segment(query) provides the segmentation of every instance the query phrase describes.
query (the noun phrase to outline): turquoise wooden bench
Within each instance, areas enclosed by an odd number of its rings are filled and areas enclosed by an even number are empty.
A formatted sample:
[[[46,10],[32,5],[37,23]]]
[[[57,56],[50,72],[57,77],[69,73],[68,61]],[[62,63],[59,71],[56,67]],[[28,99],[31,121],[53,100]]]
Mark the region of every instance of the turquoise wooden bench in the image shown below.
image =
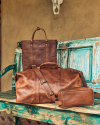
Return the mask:
[[[88,39],[84,39],[76,40],[61,42],[58,43],[57,53],[58,63],[62,68],[74,68],[83,71],[86,81],[89,87],[93,89],[95,94],[95,102],[93,106],[80,107],[76,107],[65,109],[62,108],[54,104],[20,104],[16,103],[15,80],[14,82],[14,79],[15,73],[18,72],[22,71],[22,51],[20,47],[20,42],[17,43],[17,47],[15,51],[15,57],[14,64],[7,67],[0,72],[0,77],[1,77],[10,70],[13,70],[12,83],[12,90],[5,92],[1,92],[0,95],[0,111],[5,111],[8,113],[12,113],[13,117],[13,123],[14,125],[18,125],[19,116],[20,117],[30,119],[38,121],[60,125],[66,125],[64,124],[71,125],[100,125],[100,94],[99,96],[100,90],[100,38],[90,38]]]

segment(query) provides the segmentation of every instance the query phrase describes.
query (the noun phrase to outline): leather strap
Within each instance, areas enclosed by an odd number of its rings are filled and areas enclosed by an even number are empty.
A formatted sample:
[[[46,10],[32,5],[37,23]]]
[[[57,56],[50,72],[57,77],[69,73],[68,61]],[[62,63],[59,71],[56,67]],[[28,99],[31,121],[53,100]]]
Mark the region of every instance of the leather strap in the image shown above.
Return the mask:
[[[55,101],[55,104],[60,105],[62,105],[62,101]]]
[[[48,42],[45,30],[41,28],[37,27],[37,29],[33,32],[30,43],[30,46],[33,46],[33,42],[34,36],[36,31],[41,30],[44,32],[45,36],[45,40],[46,52],[46,62],[48,62]]]
[[[44,90],[46,93],[47,97],[51,99],[51,100],[55,102],[56,99],[57,101],[57,98],[56,98],[54,93],[48,84],[44,77],[39,69],[32,65],[32,69],[33,69],[37,76],[40,81],[40,83],[44,89]]]
[[[35,97],[36,95],[36,102],[39,103],[40,103],[40,99],[39,92],[39,84],[35,84],[35,89],[36,87],[35,91],[36,91]],[[37,82],[39,83],[39,78]]]
[[[44,41],[48,41],[47,38],[45,30],[41,28],[37,27],[37,28],[33,33],[31,39],[32,42],[34,38],[34,36],[36,31],[41,30],[43,31],[45,35],[45,39],[47,40]]]
[[[52,68],[59,68],[61,66],[58,66],[58,64],[54,62],[45,62],[41,64],[40,67],[41,69],[43,65],[44,66],[50,67],[55,66]],[[44,68],[44,67],[43,66],[43,68]]]
[[[58,92],[60,90],[61,84],[61,69],[62,68],[58,67]]]
[[[48,42],[45,42],[46,50],[46,62],[48,62]]]

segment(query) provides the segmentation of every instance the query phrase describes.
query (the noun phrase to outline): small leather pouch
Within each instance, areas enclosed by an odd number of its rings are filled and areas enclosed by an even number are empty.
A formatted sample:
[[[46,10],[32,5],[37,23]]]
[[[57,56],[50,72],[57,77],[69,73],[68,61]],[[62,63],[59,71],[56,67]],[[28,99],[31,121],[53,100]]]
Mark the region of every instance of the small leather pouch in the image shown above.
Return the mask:
[[[79,106],[90,106],[94,104],[94,95],[93,90],[85,87],[77,87],[75,88],[63,89],[58,92],[58,100],[60,101],[55,101],[55,104],[59,105],[64,108],[74,107]]]

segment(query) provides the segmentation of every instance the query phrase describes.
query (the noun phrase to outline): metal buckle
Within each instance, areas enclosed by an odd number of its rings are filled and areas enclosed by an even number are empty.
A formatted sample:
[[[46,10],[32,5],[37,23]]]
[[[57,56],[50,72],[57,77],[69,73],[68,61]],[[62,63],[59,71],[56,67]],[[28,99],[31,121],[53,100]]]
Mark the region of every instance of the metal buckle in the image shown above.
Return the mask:
[[[48,81],[43,80],[41,84],[42,85]]]
[[[54,102],[58,100],[58,99],[57,97],[54,101]]]
[[[36,65],[32,65],[31,68],[34,67],[36,67]]]
[[[75,73],[79,73],[79,71],[74,70],[70,70],[71,75],[72,74]]]
[[[50,96],[54,95],[54,94],[50,92],[50,94],[49,92]]]

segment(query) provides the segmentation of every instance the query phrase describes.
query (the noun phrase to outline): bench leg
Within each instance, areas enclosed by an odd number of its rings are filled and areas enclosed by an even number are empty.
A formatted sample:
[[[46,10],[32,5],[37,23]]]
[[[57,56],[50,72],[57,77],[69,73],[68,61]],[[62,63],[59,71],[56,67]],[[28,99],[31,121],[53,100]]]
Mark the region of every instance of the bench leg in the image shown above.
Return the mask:
[[[17,117],[13,116],[13,125],[18,125],[19,117]]]

